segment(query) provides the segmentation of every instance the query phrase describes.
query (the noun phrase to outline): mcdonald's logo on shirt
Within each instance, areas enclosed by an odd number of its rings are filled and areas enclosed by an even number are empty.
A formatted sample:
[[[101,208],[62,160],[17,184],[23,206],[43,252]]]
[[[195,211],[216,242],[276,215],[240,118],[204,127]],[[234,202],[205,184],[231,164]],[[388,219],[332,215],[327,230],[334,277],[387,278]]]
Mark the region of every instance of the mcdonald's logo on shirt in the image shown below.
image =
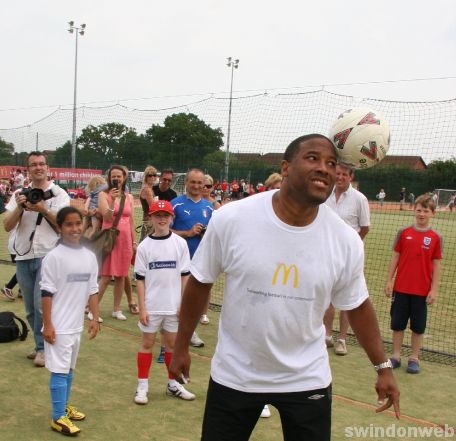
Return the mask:
[[[294,277],[293,280],[293,288],[297,288],[298,285],[299,275],[297,267],[293,264],[288,267],[283,263],[280,263],[277,267],[274,273],[274,275],[272,281],[272,285],[276,285],[279,275],[282,271],[283,269],[283,285],[286,285],[291,272],[293,270]]]

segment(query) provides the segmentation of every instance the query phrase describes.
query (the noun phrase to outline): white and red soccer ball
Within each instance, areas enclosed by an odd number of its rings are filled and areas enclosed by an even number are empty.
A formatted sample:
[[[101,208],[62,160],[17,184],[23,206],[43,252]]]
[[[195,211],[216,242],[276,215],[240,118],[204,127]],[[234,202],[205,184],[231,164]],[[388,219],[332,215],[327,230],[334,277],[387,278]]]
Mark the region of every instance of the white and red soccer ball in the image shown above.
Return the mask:
[[[357,169],[363,169],[372,167],[379,163],[386,155],[388,151],[390,142],[390,134],[389,125],[386,119],[378,112],[368,108],[360,108],[351,109],[343,112],[333,124],[330,130],[329,137],[333,142],[337,150],[340,161],[349,165]]]

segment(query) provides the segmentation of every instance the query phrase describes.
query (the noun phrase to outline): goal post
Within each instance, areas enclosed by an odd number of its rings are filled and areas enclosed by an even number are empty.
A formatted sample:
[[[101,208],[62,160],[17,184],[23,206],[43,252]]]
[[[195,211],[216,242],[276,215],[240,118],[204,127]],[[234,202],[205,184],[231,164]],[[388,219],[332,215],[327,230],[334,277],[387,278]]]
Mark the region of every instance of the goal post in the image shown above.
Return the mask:
[[[435,188],[434,193],[436,196],[436,209],[442,210],[449,209],[450,201],[452,198],[452,196],[456,196],[456,189],[436,189]],[[453,197],[453,201],[454,203],[454,199]]]

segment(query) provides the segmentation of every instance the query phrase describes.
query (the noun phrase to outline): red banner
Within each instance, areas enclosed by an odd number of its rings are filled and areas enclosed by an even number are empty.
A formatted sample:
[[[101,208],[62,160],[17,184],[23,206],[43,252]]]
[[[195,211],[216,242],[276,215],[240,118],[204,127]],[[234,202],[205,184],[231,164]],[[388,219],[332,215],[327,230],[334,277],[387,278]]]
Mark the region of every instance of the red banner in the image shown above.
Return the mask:
[[[60,168],[50,168],[50,174],[53,179],[60,181],[66,180],[67,181],[87,182],[91,177],[102,174],[102,170],[92,169],[82,169]]]
[[[53,179],[60,181],[68,181],[87,182],[91,177],[102,174],[102,170],[92,169],[83,169],[61,168],[49,168],[49,176]],[[19,168],[25,176],[27,170],[25,167],[13,166],[0,166],[0,179],[5,179],[3,178],[10,179],[13,175]]]

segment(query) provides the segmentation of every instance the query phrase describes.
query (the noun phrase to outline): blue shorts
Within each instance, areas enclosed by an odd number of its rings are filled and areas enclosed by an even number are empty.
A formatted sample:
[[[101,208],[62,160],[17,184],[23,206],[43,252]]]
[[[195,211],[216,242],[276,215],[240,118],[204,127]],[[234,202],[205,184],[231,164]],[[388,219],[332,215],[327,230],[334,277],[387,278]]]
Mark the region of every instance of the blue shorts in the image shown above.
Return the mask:
[[[424,334],[426,326],[427,316],[427,296],[422,296],[393,292],[391,307],[390,311],[391,319],[391,330],[396,331],[402,331],[406,329],[408,322],[410,318],[410,329],[417,334]]]

